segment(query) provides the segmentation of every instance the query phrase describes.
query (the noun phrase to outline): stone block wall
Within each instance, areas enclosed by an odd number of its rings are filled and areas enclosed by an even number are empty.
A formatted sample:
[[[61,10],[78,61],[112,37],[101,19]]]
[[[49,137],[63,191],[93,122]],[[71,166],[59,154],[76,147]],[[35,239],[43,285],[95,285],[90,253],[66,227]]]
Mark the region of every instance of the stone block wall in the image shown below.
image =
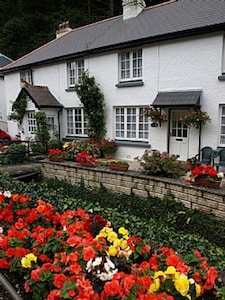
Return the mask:
[[[225,188],[216,189],[212,189],[194,186],[186,183],[180,179],[161,178],[161,177],[148,176],[136,171],[119,172],[110,170],[106,167],[101,167],[93,168],[83,167],[74,162],[61,162],[63,163],[51,162],[47,160],[42,161],[41,171],[44,178],[56,178],[60,180],[64,180],[74,185],[84,182],[85,187],[92,189],[93,188],[98,188],[102,185],[107,189],[113,192],[130,195],[131,193],[141,197],[146,197],[150,195],[153,197],[157,197],[162,199],[165,195],[172,195],[175,201],[184,203],[185,207],[199,210],[216,216],[220,219],[225,220]]]

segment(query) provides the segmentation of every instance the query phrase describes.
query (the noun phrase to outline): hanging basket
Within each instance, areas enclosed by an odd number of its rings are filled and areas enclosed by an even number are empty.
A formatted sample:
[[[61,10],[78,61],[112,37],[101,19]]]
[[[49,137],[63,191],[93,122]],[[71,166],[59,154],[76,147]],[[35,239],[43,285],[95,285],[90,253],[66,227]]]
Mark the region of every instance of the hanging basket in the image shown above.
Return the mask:
[[[197,185],[205,187],[213,188],[218,189],[221,183],[221,180],[223,179],[219,179],[219,178],[214,181],[209,181],[206,177],[202,176],[197,176],[195,179],[195,180],[194,184]]]

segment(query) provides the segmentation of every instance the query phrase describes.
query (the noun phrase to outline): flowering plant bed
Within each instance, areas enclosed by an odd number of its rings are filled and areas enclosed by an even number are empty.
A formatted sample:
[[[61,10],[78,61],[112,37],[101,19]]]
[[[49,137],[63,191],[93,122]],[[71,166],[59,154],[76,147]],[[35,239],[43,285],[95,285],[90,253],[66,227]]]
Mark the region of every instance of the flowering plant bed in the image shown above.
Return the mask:
[[[65,151],[57,148],[55,149],[48,149],[49,156],[48,157],[50,161],[52,161],[59,162],[64,161],[64,160],[66,153]]]
[[[34,201],[24,195],[1,192],[0,199],[0,218],[1,222],[0,245],[0,268],[24,277],[24,288],[30,299],[47,300],[79,299],[98,300],[118,299],[155,300],[165,299],[170,300],[184,300],[205,299],[204,295],[210,291],[217,293],[215,282],[218,275],[216,269],[208,264],[207,260],[197,249],[183,258],[172,249],[164,246],[156,251],[151,251],[151,246],[140,237],[130,236],[129,232],[124,226],[115,231],[110,223],[99,215],[91,216],[82,209],[75,211],[70,210],[61,214],[55,210],[52,205],[42,200]]]
[[[77,162],[84,166],[87,166],[94,167],[98,165],[98,161],[97,156],[96,154],[89,154],[89,152],[87,151],[83,151],[79,153],[78,152],[76,159]]]
[[[105,155],[110,154],[112,155],[117,151],[118,147],[117,142],[116,144],[115,140],[102,138],[100,142],[100,145],[99,146],[102,151],[103,154]]]

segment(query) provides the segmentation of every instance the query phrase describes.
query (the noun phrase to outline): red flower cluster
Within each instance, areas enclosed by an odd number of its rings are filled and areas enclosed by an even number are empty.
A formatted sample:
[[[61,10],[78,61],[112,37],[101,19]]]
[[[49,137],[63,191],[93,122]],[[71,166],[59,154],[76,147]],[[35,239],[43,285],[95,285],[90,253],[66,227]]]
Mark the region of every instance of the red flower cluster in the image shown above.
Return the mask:
[[[205,176],[212,178],[216,178],[218,173],[218,171],[217,170],[212,167],[214,166],[209,165],[205,165],[207,166],[200,164],[202,165],[200,165],[196,167],[191,171],[191,175],[195,176],[193,177],[202,176],[202,175]]]
[[[202,257],[199,251],[195,250],[191,260],[188,254],[188,261],[192,262],[191,267],[171,248],[163,247],[153,254],[149,253],[151,248],[141,237],[130,237],[128,232],[125,228],[121,228],[122,239],[117,236],[106,220],[99,215],[92,217],[83,210],[67,211],[61,214],[56,211],[52,205],[40,199],[36,203],[26,196],[2,191],[0,195],[0,268],[16,272],[15,274],[22,273],[26,279],[25,284],[25,289],[32,299],[47,300],[79,299],[94,300],[118,299],[159,300],[195,299],[195,286],[201,294],[214,288],[217,272],[214,267],[209,267],[206,258]],[[38,258],[32,261],[31,267],[23,266],[22,258],[30,256]],[[110,255],[113,251],[109,247],[120,248],[116,256]],[[183,287],[187,281],[187,291]],[[124,257],[124,252],[130,254]],[[100,272],[104,272],[102,278]],[[168,268],[174,272],[169,272]]]
[[[80,163],[89,163],[94,166],[97,166],[98,165],[98,161],[97,156],[96,154],[89,154],[89,152],[87,151],[81,151],[83,152],[78,153],[76,157],[76,161]]]
[[[57,149],[48,149],[49,154],[50,156],[59,157],[64,157],[66,153],[66,151],[56,148]]]

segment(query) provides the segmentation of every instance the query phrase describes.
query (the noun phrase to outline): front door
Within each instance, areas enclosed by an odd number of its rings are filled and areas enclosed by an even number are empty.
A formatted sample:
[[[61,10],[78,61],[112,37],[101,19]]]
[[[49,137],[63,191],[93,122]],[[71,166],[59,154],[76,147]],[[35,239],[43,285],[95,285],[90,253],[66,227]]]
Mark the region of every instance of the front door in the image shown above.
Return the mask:
[[[174,154],[179,156],[179,160],[186,160],[188,156],[188,128],[180,121],[180,117],[189,112],[186,110],[171,110],[170,121],[170,131],[169,148],[169,152],[170,154]]]

